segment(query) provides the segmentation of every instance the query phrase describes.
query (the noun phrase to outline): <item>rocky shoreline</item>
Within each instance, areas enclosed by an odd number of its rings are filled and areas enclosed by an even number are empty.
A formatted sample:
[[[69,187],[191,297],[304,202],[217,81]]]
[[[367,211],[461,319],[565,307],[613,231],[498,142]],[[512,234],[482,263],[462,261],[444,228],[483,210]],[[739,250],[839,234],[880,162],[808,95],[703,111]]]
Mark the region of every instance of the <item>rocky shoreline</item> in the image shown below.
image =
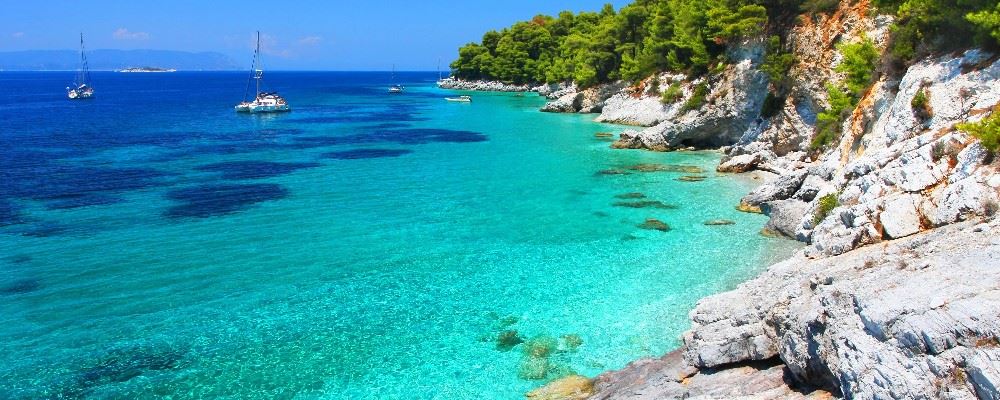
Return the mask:
[[[971,136],[955,128],[957,123],[977,121],[1000,110],[1000,57],[977,49],[922,60],[897,73],[882,72],[842,123],[838,137],[823,148],[811,146],[818,114],[830,105],[825,85],[845,78],[835,67],[842,59],[837,44],[870,40],[880,52],[887,46],[892,17],[875,15],[867,1],[841,3],[837,12],[799,21],[788,34],[789,48],[798,62],[791,67],[786,101],[770,117],[760,113],[772,84],[761,68],[765,52],[763,37],[731,45],[727,53],[730,64],[695,79],[669,74],[653,75],[637,85],[614,83],[583,89],[570,84],[516,87],[537,92],[550,99],[541,111],[599,113],[596,120],[645,127],[621,132],[613,148],[669,151],[685,148],[722,148],[725,155],[717,171],[726,173],[771,172],[774,178],[744,197],[737,208],[770,216],[765,232],[806,242],[806,249],[734,290],[703,299],[691,313],[692,329],[684,334],[682,348],[661,358],[642,360],[592,379],[574,377],[554,382],[527,395],[531,399],[798,398],[973,398],[1000,399],[1000,229],[1000,160]],[[509,88],[499,84],[467,83],[462,88]],[[673,87],[676,96],[668,99],[651,89]],[[925,103],[915,107],[918,93]]]

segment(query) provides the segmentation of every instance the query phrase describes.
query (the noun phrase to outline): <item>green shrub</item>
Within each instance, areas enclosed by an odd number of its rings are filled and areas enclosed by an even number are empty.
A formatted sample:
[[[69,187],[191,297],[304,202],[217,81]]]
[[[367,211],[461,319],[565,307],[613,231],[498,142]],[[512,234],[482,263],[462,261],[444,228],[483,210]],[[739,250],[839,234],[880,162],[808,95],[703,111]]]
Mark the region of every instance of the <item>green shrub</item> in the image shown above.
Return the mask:
[[[835,67],[835,71],[846,74],[844,84],[849,92],[853,95],[859,97],[866,90],[873,80],[876,68],[880,55],[873,42],[867,38],[863,38],[861,42],[855,43],[843,43],[837,46],[843,56],[841,63]]]
[[[928,95],[926,89],[920,88],[911,100],[911,107],[916,116],[921,119],[926,119],[931,117],[933,113],[930,104]]]
[[[661,102],[664,104],[669,104],[679,101],[683,96],[683,91],[680,82],[673,82],[667,89],[663,91],[661,98]]]
[[[983,147],[994,153],[1000,150],[1000,104],[992,110],[991,115],[977,122],[971,123],[961,123],[955,126],[960,130],[966,132],[979,139]]]
[[[767,51],[760,69],[767,74],[772,84],[781,91],[789,79],[788,74],[791,68],[796,62],[794,55],[792,53],[784,52],[781,45],[780,37],[776,35],[770,37],[768,42]]]
[[[936,162],[942,158],[947,154],[947,143],[939,141],[933,144],[931,150],[932,160]]]
[[[708,93],[708,82],[706,81],[695,86],[692,96],[684,103],[681,111],[685,112],[699,108],[705,104]]]
[[[655,77],[651,80],[646,92],[647,95],[660,95],[659,78]]]
[[[817,116],[816,132],[810,144],[810,149],[816,151],[825,147],[836,139],[839,135],[843,121],[853,109],[856,101],[852,96],[831,84],[827,84],[826,87],[830,104],[830,108],[821,111]]]
[[[874,79],[875,68],[879,58],[879,54],[872,41],[864,37],[860,43],[844,43],[837,46],[843,56],[842,62],[834,69],[846,75],[841,88],[837,86],[827,83],[826,87],[830,104],[829,108],[817,114],[816,132],[810,144],[810,149],[816,151],[821,149],[838,138],[843,121],[848,117],[855,107],[858,100]]]
[[[831,193],[824,196],[819,199],[818,207],[814,216],[813,225],[816,226],[826,218],[839,204],[839,193]]]

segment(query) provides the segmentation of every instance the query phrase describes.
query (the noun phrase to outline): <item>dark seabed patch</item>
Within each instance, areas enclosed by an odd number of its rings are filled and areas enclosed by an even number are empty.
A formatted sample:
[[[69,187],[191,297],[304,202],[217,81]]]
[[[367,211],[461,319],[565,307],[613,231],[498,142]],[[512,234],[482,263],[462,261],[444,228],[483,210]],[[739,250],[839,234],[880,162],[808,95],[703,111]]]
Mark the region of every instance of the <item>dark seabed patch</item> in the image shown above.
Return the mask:
[[[8,201],[0,199],[0,227],[25,223],[20,212],[20,208]]]
[[[630,175],[631,173],[625,170],[619,169],[603,169],[594,174],[599,176],[604,175],[609,176],[618,175]]]
[[[387,122],[389,123],[382,123],[371,126],[367,128],[374,129],[392,129],[407,128],[411,125],[404,123]]]
[[[163,215],[170,218],[203,218],[227,214],[243,210],[256,203],[286,198],[289,194],[288,190],[278,184],[247,184],[243,185],[227,184],[225,185],[205,185],[174,190],[167,193],[166,198],[183,203],[166,210]]]
[[[18,232],[23,236],[42,238],[52,237],[65,234],[71,231],[71,228],[67,225],[51,222],[38,222]]]
[[[26,254],[17,254],[8,256],[1,258],[6,262],[12,264],[22,264],[30,262],[33,258]]]
[[[0,196],[58,202],[69,201],[99,194],[117,193],[125,191],[143,189],[163,185],[162,178],[170,175],[155,169],[143,168],[111,168],[84,166],[38,160],[32,164],[14,164],[8,169],[3,170],[5,174],[4,179],[0,180]]]
[[[0,287],[0,295],[15,295],[29,293],[37,290],[41,288],[41,283],[35,279],[22,279]]]
[[[366,133],[340,136],[315,136],[299,137],[294,139],[296,143],[305,147],[315,147],[383,143],[412,144],[424,144],[434,142],[467,143],[488,141],[488,137],[484,134],[472,131],[443,129],[422,128],[418,129],[372,129]]]
[[[382,134],[386,137],[388,141],[395,141],[406,144],[418,144],[432,142],[449,142],[458,143],[487,141],[488,137],[481,133],[471,131],[443,129],[401,129],[397,130],[383,131]]]
[[[404,149],[389,149],[368,148],[364,149],[357,149],[325,153],[321,157],[335,159],[344,159],[348,160],[353,159],[361,159],[378,158],[397,157],[414,152],[412,150]]]
[[[322,165],[318,163],[295,163],[263,161],[234,161],[230,162],[224,162],[202,165],[195,168],[200,171],[220,172],[223,179],[235,180],[258,179],[283,175],[291,173],[301,169],[314,168]]]
[[[75,196],[67,196],[46,204],[46,208],[50,210],[69,209],[92,206],[116,204],[125,201],[119,197],[91,193]]]
[[[705,172],[703,169],[697,166],[689,165],[667,164],[645,163],[634,165],[628,167],[629,170],[641,172],[676,172],[690,174],[700,174]]]
[[[57,393],[56,398],[89,398],[98,387],[126,382],[144,375],[150,375],[164,371],[184,368],[184,352],[165,348],[152,348],[148,346],[137,346],[132,348],[112,350],[102,356],[93,359],[79,367],[75,368],[77,372],[47,390]]]

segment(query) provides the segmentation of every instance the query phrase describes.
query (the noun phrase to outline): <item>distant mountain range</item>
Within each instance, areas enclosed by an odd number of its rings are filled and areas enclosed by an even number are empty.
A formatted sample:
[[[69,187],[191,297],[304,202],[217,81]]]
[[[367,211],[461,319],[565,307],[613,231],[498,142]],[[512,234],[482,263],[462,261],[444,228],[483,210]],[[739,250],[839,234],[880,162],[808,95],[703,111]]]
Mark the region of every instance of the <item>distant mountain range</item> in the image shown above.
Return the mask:
[[[131,67],[151,66],[181,70],[233,70],[241,68],[233,60],[223,54],[212,52],[191,52],[160,50],[95,50],[87,52],[88,62],[91,70],[116,70]],[[76,70],[79,66],[79,52],[71,50],[31,50],[27,51],[0,52],[0,70],[14,71]]]

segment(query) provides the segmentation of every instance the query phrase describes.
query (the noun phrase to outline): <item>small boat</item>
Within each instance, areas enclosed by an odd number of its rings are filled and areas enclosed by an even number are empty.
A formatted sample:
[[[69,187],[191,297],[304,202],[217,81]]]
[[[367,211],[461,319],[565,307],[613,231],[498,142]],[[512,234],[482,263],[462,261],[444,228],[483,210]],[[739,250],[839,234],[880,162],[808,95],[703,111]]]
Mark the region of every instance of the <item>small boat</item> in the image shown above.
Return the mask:
[[[463,96],[453,97],[446,97],[445,100],[451,102],[458,102],[471,103],[472,99],[471,96],[465,95],[461,95]]]
[[[400,94],[404,92],[404,87],[401,85],[395,83],[395,66],[393,63],[391,79],[392,84],[389,88],[388,93],[393,94]]]
[[[241,113],[271,113],[286,112],[290,111],[290,107],[287,101],[276,92],[262,92],[261,87],[263,74],[263,70],[257,67],[260,65],[260,35],[258,30],[257,35],[257,45],[254,55],[250,78],[248,80],[243,101],[235,106],[235,111]],[[253,101],[247,101],[247,97],[249,92],[250,82],[256,80],[256,94]]]
[[[89,84],[89,69],[86,57],[82,32],[80,35],[80,44],[81,66],[77,74],[76,78],[72,87],[67,87],[67,97],[72,100],[89,99],[94,96],[94,89]]]

